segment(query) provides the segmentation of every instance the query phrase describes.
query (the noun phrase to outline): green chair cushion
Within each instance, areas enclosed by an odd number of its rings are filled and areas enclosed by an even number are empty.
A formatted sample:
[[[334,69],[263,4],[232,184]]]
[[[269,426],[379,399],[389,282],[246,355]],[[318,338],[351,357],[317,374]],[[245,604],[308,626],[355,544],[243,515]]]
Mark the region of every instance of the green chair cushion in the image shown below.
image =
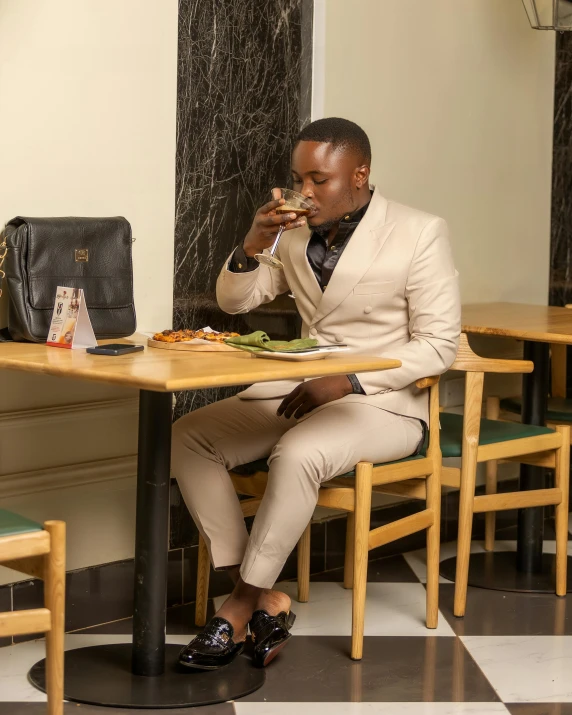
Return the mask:
[[[269,470],[266,459],[262,459],[235,467],[230,471],[241,476],[251,476],[258,472],[268,472]],[[397,464],[403,462],[425,458],[426,455],[425,448],[420,454],[392,462],[373,465],[377,467],[391,464]],[[355,469],[340,476],[346,477],[351,476],[355,476]]]
[[[551,428],[501,421],[481,419],[479,446],[547,434],[555,432]],[[452,458],[461,456],[463,420],[463,415],[442,412],[440,416],[441,431],[440,436],[440,442],[443,457]],[[266,458],[233,468],[233,472],[242,476],[251,476],[258,472],[269,472]],[[424,458],[426,454],[426,445],[420,454],[384,464],[393,464]],[[341,476],[355,476],[355,470],[353,470]],[[377,468],[383,464],[375,464]]]
[[[481,419],[479,446],[537,436],[555,432],[550,428],[495,420]],[[463,416],[455,414],[442,412],[440,416],[441,431],[440,436],[440,442],[443,457],[461,457]]]
[[[546,416],[547,420],[553,422],[572,422],[572,400],[561,398],[549,398]],[[509,412],[521,415],[522,403],[521,398],[507,398],[500,401],[501,409]]]
[[[43,529],[42,525],[9,511],[0,509],[0,537],[44,530]]]

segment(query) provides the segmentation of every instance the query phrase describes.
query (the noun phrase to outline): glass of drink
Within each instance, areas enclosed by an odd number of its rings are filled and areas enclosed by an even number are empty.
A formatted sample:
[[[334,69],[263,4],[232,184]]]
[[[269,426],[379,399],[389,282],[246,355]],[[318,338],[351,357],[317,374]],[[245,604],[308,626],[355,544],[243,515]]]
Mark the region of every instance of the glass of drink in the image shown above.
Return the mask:
[[[280,188],[276,190],[273,198],[277,200],[281,198],[285,200],[285,204],[278,206],[275,210],[276,214],[296,214],[296,219],[302,216],[308,215],[314,211],[315,206],[311,200],[299,193],[289,189]],[[285,228],[285,224],[281,224],[279,228],[274,242],[268,253],[259,253],[254,256],[259,263],[270,266],[274,268],[282,268],[283,264],[275,255],[281,236]]]

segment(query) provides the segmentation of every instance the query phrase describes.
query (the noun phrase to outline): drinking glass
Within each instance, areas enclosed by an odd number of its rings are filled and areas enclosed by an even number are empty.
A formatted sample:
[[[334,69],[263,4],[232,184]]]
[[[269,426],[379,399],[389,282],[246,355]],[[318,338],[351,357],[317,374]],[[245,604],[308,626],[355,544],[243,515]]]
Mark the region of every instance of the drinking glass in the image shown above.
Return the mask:
[[[274,198],[277,199],[283,198],[286,204],[278,206],[275,210],[278,215],[288,213],[292,213],[296,214],[296,219],[309,214],[316,208],[311,200],[299,193],[289,189],[281,188],[276,191]],[[255,254],[255,259],[260,263],[275,268],[282,268],[283,264],[275,255],[281,236],[285,228],[285,224],[281,224],[279,228],[274,242],[268,253],[263,253]],[[279,197],[276,192],[280,192]]]

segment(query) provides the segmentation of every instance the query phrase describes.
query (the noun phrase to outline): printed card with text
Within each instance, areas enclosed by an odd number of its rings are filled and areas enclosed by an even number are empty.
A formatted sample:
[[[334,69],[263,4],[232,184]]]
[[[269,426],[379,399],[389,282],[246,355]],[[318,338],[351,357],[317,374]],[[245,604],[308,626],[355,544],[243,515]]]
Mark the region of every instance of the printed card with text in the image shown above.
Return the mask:
[[[93,347],[97,344],[86,305],[83,289],[58,286],[57,292],[47,344],[51,346],[71,349]]]

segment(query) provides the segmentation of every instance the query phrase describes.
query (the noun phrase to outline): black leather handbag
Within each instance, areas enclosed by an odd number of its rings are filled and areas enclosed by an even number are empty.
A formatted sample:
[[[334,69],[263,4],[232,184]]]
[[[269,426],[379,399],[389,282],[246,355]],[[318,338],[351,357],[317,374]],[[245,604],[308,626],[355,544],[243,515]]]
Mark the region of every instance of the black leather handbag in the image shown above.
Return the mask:
[[[17,217],[8,222],[4,231],[4,240],[0,248],[0,261],[5,251],[4,272],[9,295],[8,329],[12,340],[19,341],[46,342],[58,286],[83,289],[86,306],[97,338],[120,338],[132,335],[137,327],[133,293],[132,244],[131,226],[124,217],[102,218],[39,218]]]

